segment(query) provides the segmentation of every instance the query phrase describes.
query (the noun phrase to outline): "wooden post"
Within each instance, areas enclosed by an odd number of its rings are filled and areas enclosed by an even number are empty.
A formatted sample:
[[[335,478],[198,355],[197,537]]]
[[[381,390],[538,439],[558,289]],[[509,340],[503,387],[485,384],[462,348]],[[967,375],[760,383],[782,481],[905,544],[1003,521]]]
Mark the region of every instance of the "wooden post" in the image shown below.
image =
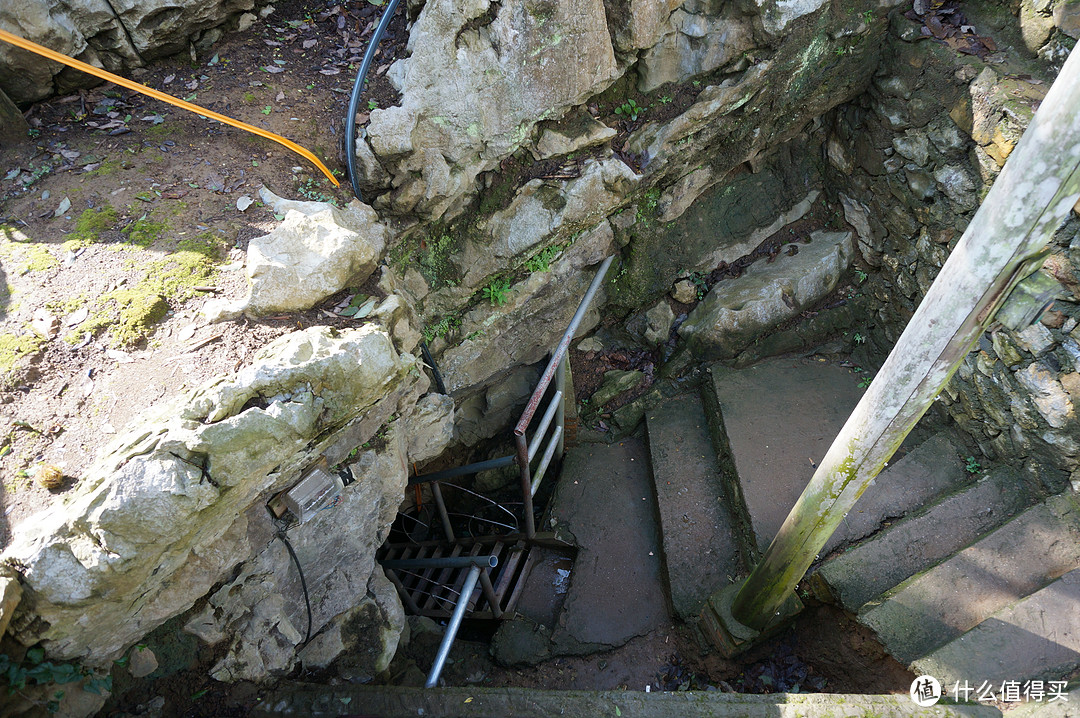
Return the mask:
[[[1041,264],[1040,252],[1080,196],[1080,51],[1074,51],[964,234],[884,364],[836,439],[763,557],[739,589],[715,593],[702,623],[727,630],[727,652],[737,652],[755,641],[757,633],[769,627],[791,602],[795,587],[846,514],[940,392],[1016,284]]]
[[[27,141],[29,126],[23,115],[5,93],[0,88],[0,139],[6,145]]]

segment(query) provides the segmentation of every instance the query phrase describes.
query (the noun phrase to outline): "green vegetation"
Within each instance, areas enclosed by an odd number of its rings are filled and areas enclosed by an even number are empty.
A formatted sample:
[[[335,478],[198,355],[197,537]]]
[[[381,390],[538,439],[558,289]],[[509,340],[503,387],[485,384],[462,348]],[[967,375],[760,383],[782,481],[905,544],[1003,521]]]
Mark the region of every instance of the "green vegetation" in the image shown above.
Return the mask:
[[[501,306],[505,304],[508,298],[510,287],[510,278],[495,278],[486,286],[482,290],[483,297],[490,302],[492,306]]]
[[[112,690],[112,676],[99,677],[87,669],[70,663],[56,663],[44,660],[44,649],[38,647],[29,649],[22,661],[16,661],[6,654],[0,654],[0,674],[6,684],[8,693],[12,694],[30,685],[45,685],[49,684],[64,685],[82,681],[82,690],[99,695]],[[63,689],[52,693],[44,708],[49,714],[57,713],[60,709],[60,702],[65,696]]]
[[[853,334],[853,340],[855,344],[860,345],[865,344],[866,340],[865,336],[858,332]]]
[[[369,99],[367,105],[370,112],[378,108],[378,102],[373,99]]]
[[[266,105],[261,111],[262,114],[267,115],[271,114],[273,110],[272,111],[272,106]]]
[[[425,342],[429,343],[437,338],[445,336],[461,324],[461,320],[459,316],[455,315],[446,315],[441,318],[440,321],[433,325],[425,328],[423,332]]]
[[[696,298],[699,301],[704,298],[708,291],[708,285],[703,275],[699,272],[693,272],[686,277],[691,281],[695,288]]]
[[[324,191],[323,184],[324,180],[312,178],[300,181],[297,187],[298,194],[307,199],[313,201],[328,203],[336,207],[340,205],[336,198],[332,195]]]
[[[659,102],[662,104],[670,104],[673,100],[670,96],[666,95],[659,97]]]
[[[648,227],[653,219],[655,219],[658,213],[657,210],[661,193],[659,188],[654,187],[645,193],[637,205],[636,218],[643,226]]]
[[[625,102],[615,108],[615,114],[623,116],[632,121],[637,121],[638,117],[645,112],[646,108],[639,105],[632,98],[628,98]]]
[[[5,374],[14,368],[19,359],[36,351],[44,341],[34,333],[19,336],[9,333],[2,333],[0,337],[0,374]]]
[[[103,207],[87,209],[77,219],[75,229],[70,233],[68,241],[64,243],[64,249],[69,250],[88,245],[98,241],[102,232],[115,226],[118,218],[116,210],[106,203]]]
[[[552,245],[542,250],[525,262],[525,269],[531,273],[546,272],[550,270],[551,264],[554,260],[563,250],[566,246],[561,245]]]
[[[154,221],[150,219],[148,215],[145,214],[137,220],[122,232],[127,235],[127,240],[130,244],[142,247],[148,247],[154,243],[169,227],[167,221]]]
[[[872,377],[867,376],[862,378],[857,385],[860,388],[865,389],[869,387],[872,383]]]
[[[859,270],[855,270],[855,275],[858,283],[861,284],[867,280],[868,276],[866,272]]]
[[[965,470],[970,474],[975,474],[982,470],[981,464],[976,460],[974,456],[968,456],[965,461]]]
[[[418,270],[433,289],[456,285],[456,271],[449,259],[456,244],[455,239],[450,233],[443,232],[434,237],[420,238],[415,235],[405,240],[391,251],[390,258],[403,275],[410,264],[415,264]]]

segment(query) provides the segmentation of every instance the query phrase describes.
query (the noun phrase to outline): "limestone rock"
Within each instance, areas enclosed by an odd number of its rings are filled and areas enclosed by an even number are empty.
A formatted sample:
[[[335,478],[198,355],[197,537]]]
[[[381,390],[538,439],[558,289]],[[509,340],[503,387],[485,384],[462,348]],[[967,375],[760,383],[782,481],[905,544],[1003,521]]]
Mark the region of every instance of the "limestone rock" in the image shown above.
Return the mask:
[[[158,669],[159,664],[157,658],[150,648],[143,646],[137,646],[129,652],[129,661],[127,666],[128,670],[132,677],[136,679],[146,677]]]
[[[595,336],[591,336],[580,341],[576,347],[577,351],[584,352],[596,352],[604,350],[604,344]]]
[[[529,181],[518,192],[507,209],[493,214],[486,225],[484,240],[469,242],[460,255],[454,259],[464,275],[463,285],[474,287],[482,285],[486,278],[510,260],[524,258],[548,245],[570,236],[575,230],[594,227],[636,187],[639,177],[621,160],[586,161],[581,176],[556,187],[540,179]]]
[[[691,304],[697,300],[697,286],[689,279],[680,279],[675,284],[671,293],[672,298],[676,301],[685,304]]]
[[[801,246],[798,254],[773,264],[755,263],[741,277],[720,282],[690,314],[679,330],[698,354],[711,358],[728,358],[734,356],[759,334],[786,319],[797,315],[833,290],[853,257],[852,233],[815,232],[809,245]]]
[[[960,166],[952,165],[945,165],[934,172],[934,177],[945,193],[956,205],[962,211],[972,209],[979,205],[974,181],[968,172]]]
[[[783,31],[793,20],[815,11],[823,5],[826,0],[753,0],[761,11],[763,24],[767,32],[776,35]]]
[[[1075,39],[1080,39],[1080,3],[1076,0],[1065,0],[1057,5],[1054,9],[1053,16],[1054,22],[1061,31]]]
[[[401,105],[371,112],[367,136],[376,156],[392,176],[394,189],[384,198],[388,207],[399,213],[412,211],[435,219],[460,210],[476,190],[476,177],[490,169],[529,139],[537,122],[557,116],[608,86],[618,73],[602,0],[555,0],[542,6],[491,3],[487,0],[432,0],[425,3],[410,33],[410,56],[397,61],[391,71],[400,79]],[[480,96],[470,88],[482,88]]]
[[[664,223],[673,221],[682,215],[700,195],[717,181],[711,168],[707,167],[700,167],[681,178],[664,191],[658,203],[659,221]]]
[[[508,303],[498,308],[483,303],[464,315],[460,331],[467,339],[444,353],[439,361],[448,389],[456,395],[462,391],[485,385],[508,366],[533,364],[546,355],[558,341],[595,274],[595,265],[610,253],[614,234],[606,220],[578,238],[551,267],[550,271],[534,273],[515,286]],[[585,334],[598,323],[604,299],[602,287],[578,330]]]
[[[622,52],[629,52],[649,48],[656,44],[665,30],[669,29],[669,19],[673,10],[684,4],[685,0],[629,0],[624,12],[610,12],[608,20],[615,39],[615,50]]]
[[[0,5],[0,28],[95,66],[123,74],[151,59],[168,55],[187,48],[190,40],[205,31],[220,25],[232,16],[254,7],[254,0],[63,0],[45,3],[34,0],[10,0]],[[89,75],[74,72],[34,54],[0,43],[0,86],[15,102],[29,102],[42,99],[58,91],[64,92],[74,87],[95,85],[100,81]]]
[[[483,439],[490,438],[516,421],[529,396],[533,391],[539,378],[539,370],[525,366],[514,369],[490,384],[485,391],[478,392],[461,402],[455,412],[455,439],[467,446],[472,446]],[[499,477],[489,476],[490,481],[497,482]]]
[[[44,640],[53,659],[79,658],[90,665],[105,665],[151,630],[190,607],[233,567],[266,544],[267,524],[266,497],[296,482],[301,472],[334,447],[340,433],[352,431],[354,421],[366,431],[353,437],[350,447],[366,441],[391,413],[409,411],[421,384],[412,355],[398,355],[385,331],[373,323],[354,329],[311,328],[281,337],[257,352],[247,367],[144,411],[102,449],[66,502],[52,506],[25,523],[1,558],[19,565],[36,620],[16,621],[16,636],[27,645]],[[369,525],[362,510],[353,514],[348,534],[370,544],[380,545],[404,483],[404,449],[394,474],[368,474],[369,491],[395,493],[394,506]],[[349,607],[339,600],[326,603],[327,619]]]
[[[596,407],[601,407],[619,395],[636,387],[644,380],[644,374],[640,371],[634,370],[630,371],[618,370],[612,370],[604,373],[604,381],[600,388],[595,391],[590,399],[590,403]]]
[[[654,346],[662,344],[667,341],[675,318],[674,312],[666,301],[661,301],[645,313],[646,325],[643,337],[647,344]]]
[[[1031,392],[1031,398],[1036,408],[1050,426],[1056,429],[1062,428],[1075,416],[1071,400],[1056,377],[1056,373],[1042,362],[1036,362],[1015,373],[1016,377],[1022,386]]]
[[[0,576],[0,639],[5,634],[14,612],[22,597],[22,588],[16,578],[12,576]]]
[[[638,89],[645,94],[667,83],[681,82],[699,74],[709,72],[739,58],[754,46],[753,29],[748,17],[742,15],[734,4],[728,4],[720,15],[694,14],[680,7],[673,12],[668,23],[671,30],[641,56]]]
[[[582,113],[571,119],[543,129],[533,155],[538,160],[565,155],[606,142],[617,134],[615,129],[611,128],[586,114]]]
[[[248,248],[247,273],[251,288],[243,306],[245,312],[256,316],[281,312],[307,309],[351,283],[363,282],[373,271],[389,238],[389,232],[371,208],[355,200],[344,211],[325,203],[288,201],[277,197],[264,188],[259,195],[278,212],[286,214],[284,221],[269,234],[252,239]]]
[[[454,403],[451,397],[439,394],[428,394],[419,400],[415,408],[406,418],[406,430],[408,438],[408,448],[407,455],[409,463],[419,463],[435,457],[442,453],[453,438],[454,416]]]
[[[892,143],[895,150],[902,156],[920,166],[926,165],[929,157],[929,143],[927,135],[923,132],[918,130],[909,130],[902,135],[893,138]]]

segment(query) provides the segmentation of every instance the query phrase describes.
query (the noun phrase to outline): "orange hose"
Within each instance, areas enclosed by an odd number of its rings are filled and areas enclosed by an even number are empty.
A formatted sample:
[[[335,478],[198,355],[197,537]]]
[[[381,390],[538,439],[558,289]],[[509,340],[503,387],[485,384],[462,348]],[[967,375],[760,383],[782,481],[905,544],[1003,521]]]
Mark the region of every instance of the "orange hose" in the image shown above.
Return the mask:
[[[0,29],[0,39],[11,44],[50,59],[96,76],[139,93],[152,97],[180,108],[246,131],[276,142],[307,159],[317,166],[336,187],[341,185],[325,165],[310,151],[281,136],[228,117],[148,87],[54,51]]]

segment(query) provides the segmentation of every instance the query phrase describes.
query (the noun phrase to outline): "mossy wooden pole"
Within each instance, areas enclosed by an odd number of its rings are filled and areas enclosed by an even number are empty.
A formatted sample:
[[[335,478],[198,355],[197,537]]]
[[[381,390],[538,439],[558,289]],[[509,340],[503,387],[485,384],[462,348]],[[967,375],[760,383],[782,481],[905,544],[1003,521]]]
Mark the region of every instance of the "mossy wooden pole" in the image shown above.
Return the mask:
[[[1038,255],[1080,196],[1080,51],[1073,51],[1014,152],[875,379],[837,437],[810,482],[762,558],[731,601],[729,615],[744,627],[759,631],[769,626],[837,526],[952,376],[1014,285],[1039,265]]]

